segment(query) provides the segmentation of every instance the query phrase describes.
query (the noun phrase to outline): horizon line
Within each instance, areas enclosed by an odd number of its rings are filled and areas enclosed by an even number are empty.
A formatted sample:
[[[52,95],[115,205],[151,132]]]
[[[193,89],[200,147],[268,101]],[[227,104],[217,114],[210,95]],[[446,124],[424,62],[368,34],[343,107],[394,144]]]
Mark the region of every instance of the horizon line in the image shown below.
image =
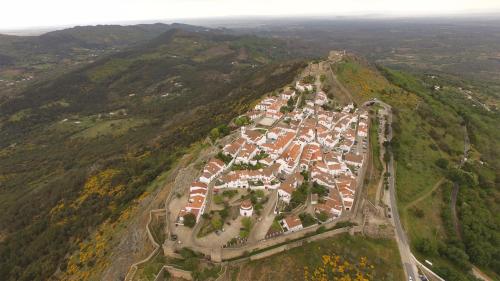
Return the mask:
[[[297,14],[289,15],[235,15],[219,16],[197,17],[170,18],[158,19],[117,20],[111,21],[72,23],[57,25],[22,26],[7,28],[0,28],[0,33],[9,32],[34,31],[44,31],[42,30],[52,31],[82,26],[117,25],[126,26],[130,25],[149,24],[162,23],[164,24],[183,23],[190,24],[187,22],[201,22],[231,20],[245,20],[268,19],[305,19],[316,20],[320,19],[325,20],[344,20],[353,19],[380,20],[389,19],[393,20],[400,19],[421,19],[432,18],[436,19],[441,18],[446,19],[450,19],[450,17],[457,16],[461,19],[471,18],[478,19],[479,16],[489,16],[483,20],[490,20],[496,15],[500,21],[500,10],[496,11],[454,12],[420,14],[390,13],[380,13],[372,12],[353,14],[305,14],[301,15]]]

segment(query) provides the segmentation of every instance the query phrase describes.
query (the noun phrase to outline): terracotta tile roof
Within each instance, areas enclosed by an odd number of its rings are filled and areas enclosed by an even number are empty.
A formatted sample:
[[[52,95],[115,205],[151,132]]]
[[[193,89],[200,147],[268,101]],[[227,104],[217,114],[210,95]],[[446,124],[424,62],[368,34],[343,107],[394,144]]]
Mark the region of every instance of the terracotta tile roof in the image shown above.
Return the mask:
[[[203,176],[207,178],[209,178],[213,175],[216,174],[222,170],[225,164],[221,160],[214,158],[212,158],[205,166],[203,172]]]
[[[292,228],[303,225],[302,224],[301,221],[299,217],[295,215],[289,215],[284,219],[289,228]]]
[[[190,201],[187,206],[196,209],[200,209],[204,203],[205,197],[198,195],[193,195],[195,196],[191,196],[189,200],[191,200]]]
[[[286,150],[282,155],[281,157],[284,158],[287,163],[290,167],[294,166],[294,165],[299,159],[299,157],[301,153],[301,145],[295,142],[293,142]]]
[[[240,206],[241,209],[248,210],[252,208],[252,204],[250,200],[248,199],[247,199],[243,201]]]
[[[304,147],[303,152],[301,156],[300,163],[305,165],[309,165],[311,161],[317,161],[321,160],[321,153],[319,144],[315,143],[309,143]]]
[[[225,147],[224,145],[223,151],[227,154],[233,155],[233,156],[237,153],[240,148],[245,142],[245,140],[241,138],[238,138],[238,139],[229,144],[228,143]]]
[[[324,154],[323,157],[325,162],[330,164],[334,163],[338,163],[340,162],[339,159],[341,159],[341,153],[335,151],[331,151],[329,152]]]
[[[351,153],[347,153],[345,156],[345,160],[351,162],[356,163],[360,163],[360,165],[363,161],[363,155]]]
[[[288,132],[283,135],[279,136],[277,140],[275,142],[262,144],[262,146],[264,150],[269,151],[275,153],[282,149],[286,146],[292,141],[295,136],[296,135],[292,132]]]
[[[252,142],[256,142],[258,141],[264,136],[263,133],[257,130],[246,130],[245,132],[245,136],[246,134],[248,140]]]
[[[331,191],[328,197],[324,197],[322,203],[318,203],[315,207],[315,208],[325,212],[330,213],[332,212],[332,209],[337,211],[338,212],[342,210],[342,201],[338,195],[335,191]]]
[[[288,193],[288,194],[292,194],[292,193],[295,189],[292,181],[286,181],[282,183],[281,182],[279,189],[284,191]]]
[[[251,154],[255,152],[257,150],[257,146],[253,144],[249,143],[246,143],[242,148],[239,154],[238,153],[238,157],[249,158]]]
[[[191,189],[199,189],[199,188],[203,189],[207,189],[208,185],[202,182],[198,181],[195,181],[191,183]]]
[[[207,189],[203,189],[199,188],[200,189],[191,189],[189,195],[190,195],[190,199],[194,194],[202,194],[206,195],[207,191]]]

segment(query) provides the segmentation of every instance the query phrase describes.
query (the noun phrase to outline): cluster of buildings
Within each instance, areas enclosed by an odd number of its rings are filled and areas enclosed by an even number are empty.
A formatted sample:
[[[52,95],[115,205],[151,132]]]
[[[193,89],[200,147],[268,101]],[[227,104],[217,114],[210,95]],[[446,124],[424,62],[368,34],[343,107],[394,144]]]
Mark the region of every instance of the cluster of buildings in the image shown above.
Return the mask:
[[[220,159],[212,158],[204,167],[201,175],[198,179],[191,183],[189,190],[188,202],[180,211],[178,215],[177,223],[182,225],[184,222],[184,216],[189,213],[193,214],[197,222],[203,213],[206,207],[206,199],[208,191],[208,185],[226,169],[227,165]]]
[[[224,162],[215,158],[206,164],[199,179],[191,184],[189,200],[179,214],[179,223],[182,223],[182,216],[189,212],[193,213],[198,220],[205,207],[206,192],[209,185],[213,186],[214,192],[227,188],[274,189],[278,191],[279,199],[286,203],[290,202],[294,190],[300,186],[304,180],[303,174],[308,173],[310,181],[316,182],[328,189],[328,194],[319,198],[313,208],[317,213],[324,212],[331,218],[339,217],[343,211],[352,209],[357,184],[355,171],[365,162],[365,155],[357,149],[356,140],[368,136],[368,115],[357,111],[352,104],[345,107],[338,111],[325,110],[322,106],[329,102],[326,94],[320,91],[314,94],[314,99],[308,100],[300,108],[296,107],[290,112],[282,112],[281,107],[286,106],[289,100],[297,97],[297,91],[289,89],[282,92],[278,95],[264,98],[246,115],[252,120],[268,118],[272,122],[267,126],[243,126],[238,137],[232,142],[223,147],[221,152],[231,161]],[[282,223],[286,223],[289,230],[300,228],[296,217],[285,219]],[[311,84],[297,82],[295,89],[300,92],[315,90]],[[245,169],[230,169],[233,165],[244,165]],[[244,205],[241,212],[247,214],[249,206]]]

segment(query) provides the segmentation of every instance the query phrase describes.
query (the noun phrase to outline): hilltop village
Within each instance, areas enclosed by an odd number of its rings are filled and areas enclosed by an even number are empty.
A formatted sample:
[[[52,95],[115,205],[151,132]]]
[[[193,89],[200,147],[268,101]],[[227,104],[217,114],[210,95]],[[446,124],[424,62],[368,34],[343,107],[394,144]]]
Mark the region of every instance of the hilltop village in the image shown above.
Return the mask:
[[[348,212],[353,208],[359,172],[365,160],[368,130],[368,112],[361,112],[352,104],[342,107],[333,105],[327,95],[320,89],[321,83],[317,77],[307,76],[296,82],[294,86],[286,87],[265,97],[243,116],[237,118],[242,125],[230,136],[231,141],[220,147],[219,152],[204,165],[198,178],[191,183],[187,197],[176,214],[175,221],[176,229],[183,225],[191,227],[199,223],[202,217],[207,220],[197,237],[206,235],[213,231],[220,236],[223,231],[230,233],[220,244],[224,247],[246,240],[250,237],[251,228],[255,225],[256,239],[294,232],[317,222],[325,222],[341,217],[344,212]],[[228,217],[235,219],[242,218],[239,223],[231,223]],[[238,206],[238,212],[227,212]],[[230,232],[232,226],[238,229]],[[217,205],[224,206],[222,210]]]

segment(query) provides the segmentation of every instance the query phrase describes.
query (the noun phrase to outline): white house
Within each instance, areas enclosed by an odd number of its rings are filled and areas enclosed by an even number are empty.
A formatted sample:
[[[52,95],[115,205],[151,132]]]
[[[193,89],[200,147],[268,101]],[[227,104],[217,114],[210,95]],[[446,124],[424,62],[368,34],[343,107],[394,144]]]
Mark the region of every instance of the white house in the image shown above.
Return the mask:
[[[287,149],[275,162],[280,164],[280,171],[290,174],[294,172],[297,167],[299,163],[301,152],[302,154],[303,144],[299,142],[293,142]]]
[[[299,217],[295,215],[290,215],[286,217],[281,221],[283,228],[284,226],[287,230],[287,232],[294,232],[303,229],[303,226]]]
[[[268,98],[263,99],[260,103],[255,106],[255,110],[266,111],[268,108],[270,106],[276,102],[277,100],[277,99],[272,97],[268,97]]]
[[[264,144],[266,140],[265,136],[262,132],[255,130],[247,130],[245,126],[242,126],[241,129],[241,137],[248,143],[254,144],[256,145],[260,145]]]
[[[229,155],[234,158],[238,153],[242,147],[245,143],[245,140],[242,138],[238,138],[238,139],[228,144],[223,147],[223,153],[227,155]]]
[[[247,143],[243,145],[243,146],[236,157],[235,162],[237,164],[242,164],[242,163],[246,164],[250,163],[253,158],[257,155],[258,151],[258,149],[256,145],[249,143]]]
[[[290,202],[292,193],[295,189],[292,182],[286,181],[282,183],[281,183],[279,188],[278,189],[278,195],[281,200],[287,203],[289,203]]]
[[[199,180],[204,183],[208,184],[209,183],[216,177],[222,173],[225,167],[225,163],[218,159],[213,158],[205,166],[201,176],[200,176]]]
[[[189,213],[192,213],[195,217],[197,222],[203,213],[205,209],[206,205],[206,202],[205,197],[197,195],[193,196],[191,196],[189,201],[186,206],[182,208],[178,215],[177,223],[183,225],[184,221],[184,216]]]
[[[304,83],[300,81],[297,81],[295,87],[298,91],[303,92],[307,90],[308,91],[312,91],[313,89],[313,85],[308,83]]]
[[[315,99],[315,104],[320,105],[320,106],[325,104],[328,103],[328,99],[325,93],[321,91],[317,93]]]
[[[207,192],[208,188],[207,184],[199,181],[194,181],[191,185],[191,186],[189,190],[190,193],[189,194],[190,198],[193,196],[199,196],[206,197]],[[192,199],[188,199],[190,200]]]
[[[253,206],[250,200],[247,199],[242,202],[240,206],[240,215],[244,217],[251,217],[253,213]]]
[[[295,97],[296,93],[295,91],[291,90],[286,90],[281,93],[281,98],[285,100],[288,100],[294,97]]]

